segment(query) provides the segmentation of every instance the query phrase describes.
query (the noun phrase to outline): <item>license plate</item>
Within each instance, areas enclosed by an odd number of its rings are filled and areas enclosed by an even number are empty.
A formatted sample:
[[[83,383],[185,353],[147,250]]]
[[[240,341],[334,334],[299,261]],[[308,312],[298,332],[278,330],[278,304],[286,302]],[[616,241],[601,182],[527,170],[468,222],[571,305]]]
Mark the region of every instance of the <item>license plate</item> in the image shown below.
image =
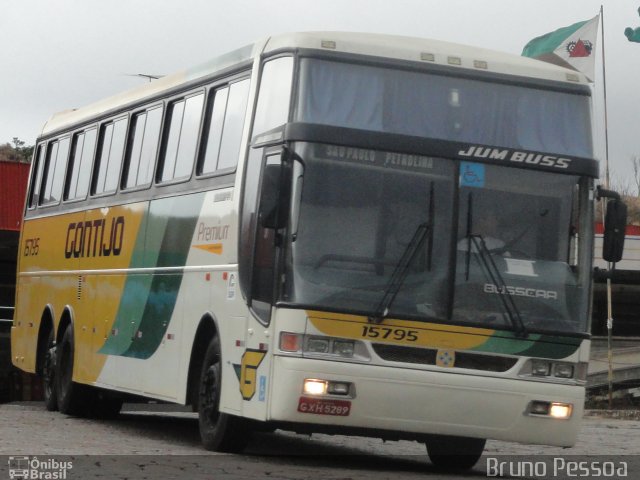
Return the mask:
[[[343,416],[348,416],[350,413],[351,401],[327,399],[312,398],[306,397],[300,397],[298,407],[298,412],[305,413],[322,415]]]

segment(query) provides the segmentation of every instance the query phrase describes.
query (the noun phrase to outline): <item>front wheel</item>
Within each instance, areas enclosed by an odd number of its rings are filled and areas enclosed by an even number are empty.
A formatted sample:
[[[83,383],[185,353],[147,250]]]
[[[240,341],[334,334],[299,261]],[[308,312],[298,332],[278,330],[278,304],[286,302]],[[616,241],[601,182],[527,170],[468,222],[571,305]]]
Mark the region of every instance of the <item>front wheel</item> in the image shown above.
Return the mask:
[[[200,375],[198,403],[199,429],[203,446],[208,450],[224,452],[240,452],[245,448],[249,440],[250,432],[245,421],[238,417],[220,412],[219,410],[221,383],[221,359],[220,350],[217,338],[213,338],[205,354]]]
[[[474,438],[446,436],[440,436],[426,442],[426,446],[429,458],[435,467],[445,470],[467,470],[472,468],[480,458],[483,452],[487,440]]]

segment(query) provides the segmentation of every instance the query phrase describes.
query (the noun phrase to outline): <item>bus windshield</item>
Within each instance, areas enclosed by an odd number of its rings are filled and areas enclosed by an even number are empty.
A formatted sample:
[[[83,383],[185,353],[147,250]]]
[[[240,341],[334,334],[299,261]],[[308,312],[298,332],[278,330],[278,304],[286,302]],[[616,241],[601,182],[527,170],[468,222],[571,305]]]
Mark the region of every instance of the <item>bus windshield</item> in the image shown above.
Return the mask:
[[[287,269],[288,284],[283,300],[310,308],[356,313],[375,317],[381,301],[389,291],[393,275],[421,227],[425,236],[407,265],[400,285],[384,316],[388,317],[473,325],[510,330],[520,325],[528,331],[584,332],[588,294],[588,267],[578,266],[578,248],[576,232],[580,185],[579,177],[499,166],[463,163],[459,174],[454,160],[301,142],[295,148],[304,162],[304,176],[296,185],[299,189],[293,209],[295,229],[289,237]],[[515,306],[515,313],[505,306],[505,298]]]
[[[590,102],[588,96],[536,88],[397,69],[304,58],[301,62],[301,75],[298,107],[295,114],[295,121],[463,142],[523,149],[589,158],[593,157],[590,120]]]

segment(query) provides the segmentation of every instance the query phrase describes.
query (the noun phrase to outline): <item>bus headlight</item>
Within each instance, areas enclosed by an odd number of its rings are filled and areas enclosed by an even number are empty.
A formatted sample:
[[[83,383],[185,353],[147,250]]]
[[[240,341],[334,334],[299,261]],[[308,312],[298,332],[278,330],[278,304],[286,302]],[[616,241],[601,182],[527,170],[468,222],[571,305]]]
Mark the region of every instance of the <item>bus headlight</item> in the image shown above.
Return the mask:
[[[342,357],[349,357],[347,358],[353,357],[354,353],[355,343],[354,341],[342,340],[334,340],[332,347],[332,353],[339,355]]]
[[[586,375],[588,364],[585,362],[580,362],[576,364],[565,362],[558,362],[540,359],[531,359],[524,364],[518,375],[528,377],[536,377],[561,380],[574,380],[583,383],[586,379]]]
[[[574,374],[574,366],[570,364],[556,364],[554,370],[554,376],[560,378],[573,378]]]
[[[531,360],[531,374],[535,376],[549,376],[551,372],[551,363],[549,362],[538,360]]]
[[[339,357],[343,359],[352,359],[362,361],[369,361],[370,357],[364,343],[354,340],[317,335],[309,335],[297,333],[285,332],[281,332],[279,339],[279,351],[287,353],[295,353],[312,356],[325,356],[329,358]]]
[[[314,353],[328,353],[330,346],[330,342],[329,338],[323,337],[309,337],[306,343],[306,347],[305,347],[304,351]]]
[[[354,354],[355,341],[321,336],[308,336],[304,344],[303,352],[308,353],[312,353],[337,355],[346,358],[352,358]]]

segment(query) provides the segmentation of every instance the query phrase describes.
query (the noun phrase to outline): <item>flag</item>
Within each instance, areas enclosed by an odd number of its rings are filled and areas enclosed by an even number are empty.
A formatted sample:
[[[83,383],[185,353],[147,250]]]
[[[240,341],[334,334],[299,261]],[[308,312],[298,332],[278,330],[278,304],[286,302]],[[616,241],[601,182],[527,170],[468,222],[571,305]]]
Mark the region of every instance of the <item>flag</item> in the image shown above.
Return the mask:
[[[624,32],[625,35],[630,42],[633,42],[640,43],[640,27],[637,28],[627,27]],[[638,8],[638,13],[640,16],[640,8]]]
[[[524,47],[522,55],[573,69],[582,72],[591,82],[595,77],[595,48],[600,16],[598,15],[592,19],[576,23],[533,39]]]

